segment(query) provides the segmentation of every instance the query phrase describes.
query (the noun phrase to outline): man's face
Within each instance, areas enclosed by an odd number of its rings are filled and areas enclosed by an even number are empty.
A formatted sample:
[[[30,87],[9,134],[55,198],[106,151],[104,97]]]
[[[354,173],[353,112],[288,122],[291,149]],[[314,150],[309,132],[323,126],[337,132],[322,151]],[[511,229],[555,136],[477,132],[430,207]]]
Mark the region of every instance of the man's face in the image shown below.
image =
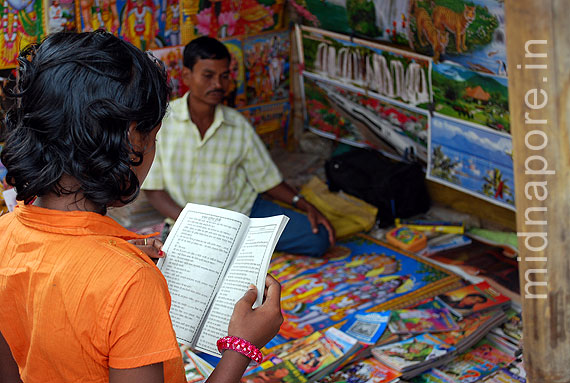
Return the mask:
[[[192,70],[185,67],[183,69],[183,82],[190,90],[192,99],[196,99],[208,105],[216,105],[221,103],[229,85],[230,72],[229,67],[229,60],[225,59],[218,60],[210,59],[202,59],[197,61]]]

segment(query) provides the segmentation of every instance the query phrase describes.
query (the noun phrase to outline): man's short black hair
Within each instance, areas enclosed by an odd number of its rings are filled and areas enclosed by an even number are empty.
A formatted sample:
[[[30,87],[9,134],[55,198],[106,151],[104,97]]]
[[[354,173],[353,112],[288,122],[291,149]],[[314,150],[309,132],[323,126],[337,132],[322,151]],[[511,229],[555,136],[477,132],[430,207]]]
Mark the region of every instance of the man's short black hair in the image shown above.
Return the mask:
[[[231,62],[231,56],[229,51],[225,45],[216,39],[206,36],[202,36],[193,40],[185,46],[183,54],[183,65],[191,70],[192,70],[197,61],[201,59],[210,59],[219,60],[226,59]]]
[[[146,135],[160,124],[168,106],[169,87],[164,69],[159,62],[130,44],[105,31],[83,33],[62,32],[50,35],[43,42],[26,47],[19,55],[19,80],[10,95],[16,99],[15,107],[6,116],[7,140],[0,158],[8,171],[6,179],[9,184],[15,186],[18,200],[31,201],[34,197],[54,193],[58,195],[80,193],[105,213],[107,207],[119,202],[128,203],[138,195],[140,188],[138,178],[131,168],[142,163],[143,154],[132,147],[128,137],[129,127],[135,122],[135,129]],[[64,174],[78,181],[78,187],[65,187],[60,183]]]

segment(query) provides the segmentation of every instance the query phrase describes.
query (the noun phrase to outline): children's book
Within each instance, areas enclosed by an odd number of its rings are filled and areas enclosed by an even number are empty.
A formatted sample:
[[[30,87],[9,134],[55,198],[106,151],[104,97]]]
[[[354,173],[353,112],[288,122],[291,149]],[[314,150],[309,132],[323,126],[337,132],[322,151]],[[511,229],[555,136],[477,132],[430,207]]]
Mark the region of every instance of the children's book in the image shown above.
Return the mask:
[[[452,346],[447,344],[430,334],[422,334],[406,340],[383,346],[372,348],[372,355],[381,362],[401,372],[407,372],[413,370],[416,374],[433,366],[438,361],[451,354],[456,349]]]
[[[199,356],[192,352],[189,347],[185,345],[181,345],[180,347],[184,364],[186,379],[188,383],[193,383],[204,382],[214,370],[214,367],[207,362]]]
[[[296,368],[294,364],[289,361],[284,361],[284,362],[256,372],[252,374],[243,377],[240,381],[242,383],[281,383],[279,382],[288,383],[306,383],[307,380],[303,374]]]
[[[448,292],[439,295],[435,298],[447,308],[455,315],[462,318],[470,314],[494,308],[503,307],[511,300],[492,287],[486,282],[482,282],[475,285],[470,285]]]
[[[385,331],[389,321],[390,321],[391,311],[372,312],[358,311],[350,315],[346,322],[341,328],[341,330],[363,343],[371,345],[377,342]]]
[[[499,369],[511,363],[515,358],[504,352],[492,342],[484,338],[470,351],[461,355],[442,367],[438,367],[438,370],[450,378],[457,382],[464,383],[472,383],[481,379]]]
[[[522,377],[515,374],[506,368],[502,368],[497,371],[493,374],[486,378],[483,382],[486,383],[526,383],[526,378]]]
[[[319,380],[318,383],[389,383],[397,381],[401,373],[382,364],[374,358],[368,358],[352,364]]]
[[[250,284],[255,284],[258,294],[254,307],[260,306],[263,298],[267,273],[274,248],[288,220],[285,215],[265,218],[250,218],[242,214],[223,209],[194,204],[187,204],[174,225],[163,247],[165,255],[157,264],[167,281],[172,300],[170,315],[179,342],[211,355],[220,356],[216,344],[216,340],[227,335],[229,321],[236,303],[246,292]]]
[[[427,332],[431,333],[456,330],[460,329],[450,312],[446,309],[402,309],[400,310],[393,310],[389,325],[391,332],[399,334],[408,333],[417,334]]]

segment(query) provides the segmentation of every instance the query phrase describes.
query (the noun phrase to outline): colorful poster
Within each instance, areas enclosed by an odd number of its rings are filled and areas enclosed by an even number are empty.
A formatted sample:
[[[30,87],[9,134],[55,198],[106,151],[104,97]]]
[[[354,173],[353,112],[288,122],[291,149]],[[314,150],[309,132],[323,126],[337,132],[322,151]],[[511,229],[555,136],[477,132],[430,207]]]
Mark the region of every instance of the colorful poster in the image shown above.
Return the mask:
[[[281,100],[289,98],[289,67],[290,45],[289,30],[280,32],[264,34],[259,36],[249,38],[244,40],[243,46],[245,67],[246,67],[246,89],[247,101],[249,105],[273,101]]]
[[[512,155],[512,141],[510,135],[496,131],[460,120],[448,118],[435,113],[431,120],[429,153],[427,178],[476,196],[501,206],[514,210],[514,177]]]
[[[164,64],[171,82],[172,90],[171,97],[174,99],[181,97],[185,94],[188,89],[184,84],[182,80],[183,56],[183,46],[176,46],[174,47],[170,47],[153,50],[153,54],[159,59],[163,61]]]
[[[433,56],[436,63],[440,60],[450,60],[460,64],[471,70],[507,77],[504,5],[504,1],[496,0],[453,1],[445,0],[434,0],[428,1],[410,0],[408,38],[410,47],[417,52]]]
[[[4,0],[3,4],[0,8],[2,29],[0,35],[0,69],[17,67],[17,59],[20,49],[27,46],[28,44],[41,41],[45,36],[44,13],[42,0]]]
[[[47,21],[47,34],[62,31],[76,31],[78,23],[78,16],[76,13],[76,5],[74,0],[44,0],[44,4]]]
[[[93,31],[99,29],[104,29],[118,36],[120,24],[120,20],[119,11],[124,3],[124,0],[81,0],[77,2],[77,8],[80,15],[82,31]]]
[[[480,124],[501,132],[510,133],[510,116],[508,106],[508,79],[503,77],[474,72],[456,64],[446,62],[433,65],[432,77],[433,81],[433,93],[434,107],[436,112],[468,121]]]
[[[182,34],[184,45],[192,40],[195,36],[204,35],[223,39],[228,37],[259,34],[260,32],[278,29],[283,26],[283,16],[285,0],[248,0],[244,1],[226,0],[182,0],[183,25]]]
[[[359,146],[369,146],[389,155],[413,161],[418,160],[427,164],[427,144],[429,119],[426,111],[400,103],[385,101],[356,87],[348,85],[337,85],[338,83],[330,81],[323,81],[320,77],[304,72],[304,84],[306,112],[307,121],[310,128],[326,134],[333,134],[335,139],[343,139]]]
[[[230,84],[224,99],[224,104],[231,107],[238,108],[247,105],[245,90],[245,73],[244,56],[241,39],[233,39],[231,40],[227,40],[223,42],[227,48],[231,55],[230,70]]]
[[[314,73],[327,78],[364,89],[378,97],[387,101],[396,100],[412,105],[424,104],[431,102],[431,59],[427,57],[345,36],[307,27],[301,27],[300,35],[302,50],[302,62],[306,71]]]
[[[440,269],[425,263],[414,257],[408,256],[384,246],[364,237],[354,237],[338,244],[345,250],[345,255],[330,260],[324,265],[308,270],[289,280],[282,283],[282,306],[285,322],[281,327],[280,335],[284,338],[295,339],[344,321],[351,314],[359,310],[378,311],[391,304],[400,296],[409,299],[412,295],[424,293],[450,282],[451,276]]]
[[[289,102],[285,101],[276,103],[252,106],[239,110],[250,122],[254,126],[257,133],[267,146],[271,147],[275,145],[284,146],[287,142],[290,108]]]

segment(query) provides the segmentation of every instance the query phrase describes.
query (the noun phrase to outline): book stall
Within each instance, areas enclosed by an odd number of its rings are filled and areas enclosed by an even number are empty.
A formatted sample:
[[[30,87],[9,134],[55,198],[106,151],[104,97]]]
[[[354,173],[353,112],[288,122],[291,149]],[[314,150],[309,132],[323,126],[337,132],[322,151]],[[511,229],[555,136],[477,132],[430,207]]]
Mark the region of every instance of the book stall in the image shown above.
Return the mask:
[[[103,28],[164,61],[172,86],[172,100],[183,96],[188,90],[182,81],[183,47],[197,36],[212,36],[223,42],[231,54],[230,85],[223,102],[245,116],[274,156],[283,155],[277,166],[305,198],[330,220],[337,235],[337,243],[322,258],[275,252],[267,271],[281,283],[281,306],[284,322],[277,335],[263,349],[263,362],[247,367],[242,383],[288,382],[463,383],[552,383],[569,374],[566,309],[568,298],[565,225],[567,179],[566,100],[557,100],[570,73],[555,51],[567,56],[570,46],[555,38],[570,33],[555,2],[484,0],[248,0],[244,1],[168,0],[34,0],[26,2],[7,0],[0,7],[4,22],[0,50],[0,78],[5,89],[15,82],[18,48],[58,31],[89,31]],[[126,227],[145,235],[163,230],[163,218],[142,195],[134,204],[109,211],[110,216]],[[206,381],[219,359],[196,341],[180,343],[188,383]],[[0,162],[0,214],[9,214],[15,203],[15,194],[5,181],[6,170]],[[10,98],[0,92],[2,117],[10,107]],[[277,224],[276,242],[286,221]],[[0,151],[4,136],[0,127]]]

